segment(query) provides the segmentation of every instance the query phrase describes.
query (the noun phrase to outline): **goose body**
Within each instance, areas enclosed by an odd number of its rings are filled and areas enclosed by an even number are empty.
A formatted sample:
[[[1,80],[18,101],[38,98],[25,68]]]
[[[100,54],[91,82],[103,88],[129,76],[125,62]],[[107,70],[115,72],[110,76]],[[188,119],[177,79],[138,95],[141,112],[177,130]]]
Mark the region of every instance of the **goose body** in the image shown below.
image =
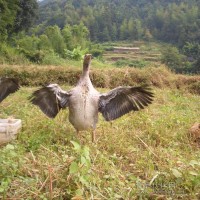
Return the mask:
[[[89,79],[86,79],[75,87],[75,88],[70,91],[71,95],[69,101],[69,120],[71,124],[75,127],[75,129],[79,131],[88,129],[92,128],[93,130],[96,128],[96,124],[98,120],[98,104],[99,92],[94,88]]]
[[[118,87],[112,90],[107,93],[102,94],[96,90],[93,86],[89,76],[89,72],[92,55],[87,53],[84,58],[83,65],[83,71],[79,81],[75,87],[69,91],[65,91],[60,88],[58,84],[51,84],[38,90],[34,92],[30,98],[31,102],[39,107],[48,117],[53,118],[57,115],[60,110],[67,107],[69,108],[69,120],[76,130],[79,131],[91,129],[93,130],[92,139],[95,140],[95,136],[94,132],[98,121],[98,113],[101,112],[106,121],[110,121],[118,118],[127,113],[131,111],[137,111],[152,103],[153,98],[153,94],[150,88],[146,86],[136,87]]]

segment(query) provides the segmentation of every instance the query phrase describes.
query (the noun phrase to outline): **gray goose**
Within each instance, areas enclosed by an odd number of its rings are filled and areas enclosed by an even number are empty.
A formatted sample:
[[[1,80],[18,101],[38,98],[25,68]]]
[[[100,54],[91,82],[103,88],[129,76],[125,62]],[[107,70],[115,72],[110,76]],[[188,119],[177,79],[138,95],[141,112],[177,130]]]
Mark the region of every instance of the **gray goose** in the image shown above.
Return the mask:
[[[0,78],[0,103],[9,95],[17,91],[20,87],[18,80],[16,78],[12,78],[2,77],[4,78]]]
[[[84,130],[92,129],[92,141],[95,141],[95,130],[98,119],[98,112],[101,112],[106,121],[110,121],[118,118],[127,113],[131,111],[137,111],[142,109],[153,101],[153,94],[148,86],[130,87],[118,87],[106,93],[101,93],[96,90],[93,86],[89,76],[90,65],[92,57],[92,54],[86,54],[84,58],[83,65],[83,71],[81,76],[77,84],[74,88],[69,91],[65,91],[60,88],[58,84],[50,84],[37,90],[31,95],[30,100],[33,104],[38,106],[48,117],[53,118],[57,115],[60,110],[69,107],[69,122],[73,125],[77,132]]]

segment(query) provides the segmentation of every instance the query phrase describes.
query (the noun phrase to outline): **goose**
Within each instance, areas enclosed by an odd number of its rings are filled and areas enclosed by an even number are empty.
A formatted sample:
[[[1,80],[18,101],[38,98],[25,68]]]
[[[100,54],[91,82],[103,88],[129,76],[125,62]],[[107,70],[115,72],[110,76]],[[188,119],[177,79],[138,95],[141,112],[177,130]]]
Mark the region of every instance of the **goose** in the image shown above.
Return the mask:
[[[0,79],[0,103],[9,95],[16,92],[20,87],[18,80],[19,79],[14,78],[10,78],[5,77],[1,78]]]
[[[78,133],[83,130],[92,130],[92,141],[95,142],[95,133],[96,125],[98,121],[98,113],[101,112],[106,121],[110,121],[114,120],[131,111],[137,111],[152,103],[154,96],[149,86],[144,86],[132,87],[128,86],[124,87],[120,86],[106,93],[101,93],[96,90],[93,85],[91,81],[89,76],[90,66],[92,58],[92,54],[85,54],[83,62],[83,70],[79,80],[75,87],[68,91],[62,90],[58,84],[50,84],[39,89],[33,92],[29,98],[31,103],[39,107],[43,113],[47,115],[50,118],[54,118],[58,114],[60,110],[68,107],[69,111],[69,122],[71,123]]]

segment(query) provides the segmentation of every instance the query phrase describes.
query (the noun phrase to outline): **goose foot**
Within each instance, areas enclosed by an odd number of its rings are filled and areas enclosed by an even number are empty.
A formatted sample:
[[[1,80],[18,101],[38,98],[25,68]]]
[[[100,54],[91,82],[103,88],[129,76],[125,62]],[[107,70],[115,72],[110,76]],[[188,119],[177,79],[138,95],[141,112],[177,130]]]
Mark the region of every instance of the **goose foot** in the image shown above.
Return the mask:
[[[92,142],[96,142],[96,131],[94,129],[92,132]]]

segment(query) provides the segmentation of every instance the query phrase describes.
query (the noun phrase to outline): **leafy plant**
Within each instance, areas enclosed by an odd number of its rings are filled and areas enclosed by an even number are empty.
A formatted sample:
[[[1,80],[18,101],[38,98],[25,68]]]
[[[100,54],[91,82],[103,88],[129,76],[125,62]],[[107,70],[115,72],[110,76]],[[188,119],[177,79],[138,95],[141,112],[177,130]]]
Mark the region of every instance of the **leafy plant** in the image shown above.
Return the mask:
[[[78,48],[75,48],[71,51],[67,49],[65,49],[65,54],[66,58],[72,59],[75,60],[81,60],[86,52],[87,52],[87,49],[83,50],[82,51],[80,46],[76,47]]]
[[[19,149],[15,146],[11,144],[8,144],[4,149],[0,150],[0,155],[1,153],[0,160],[0,197],[6,193],[10,186],[10,184],[15,176],[17,176],[19,171],[18,171],[21,166],[22,166],[23,162],[22,158],[21,158]]]
[[[73,143],[74,149],[73,147],[76,156],[74,160],[71,164],[69,168],[69,173],[73,175],[76,183],[80,183],[85,186],[88,187],[89,187],[91,176],[91,163],[90,152],[89,147],[86,146],[82,147],[76,142],[75,141],[71,141],[72,145]]]

